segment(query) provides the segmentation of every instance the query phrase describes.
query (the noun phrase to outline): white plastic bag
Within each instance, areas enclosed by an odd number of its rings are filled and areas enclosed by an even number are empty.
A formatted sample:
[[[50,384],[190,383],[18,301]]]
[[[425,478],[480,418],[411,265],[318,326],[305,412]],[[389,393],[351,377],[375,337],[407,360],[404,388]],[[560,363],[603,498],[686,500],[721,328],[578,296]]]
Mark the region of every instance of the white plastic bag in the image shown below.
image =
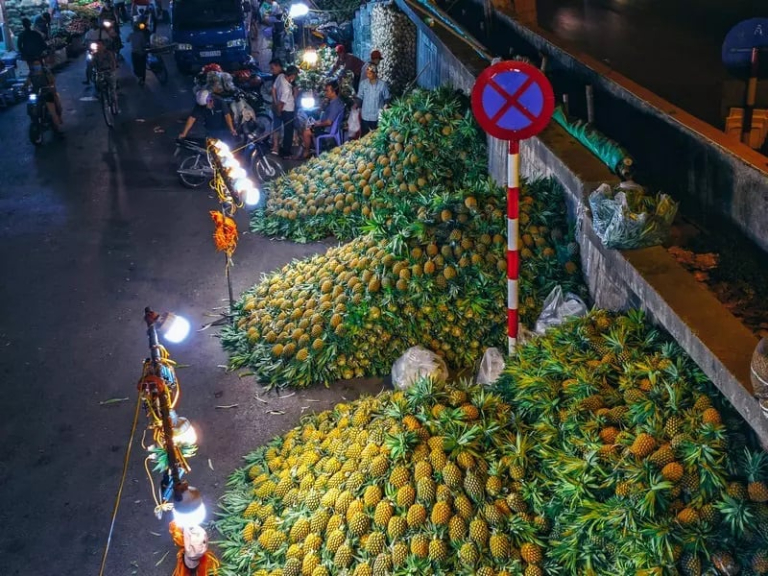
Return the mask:
[[[493,383],[497,380],[504,368],[505,364],[504,358],[501,352],[496,347],[490,347],[485,352],[483,357],[477,374],[476,381],[478,384],[489,385]]]
[[[544,302],[542,311],[536,322],[534,331],[542,336],[549,327],[560,325],[569,317],[583,316],[587,314],[587,307],[583,300],[576,295],[569,293],[563,294],[562,287],[557,285],[550,293]]]
[[[410,348],[399,358],[394,362],[392,369],[392,382],[395,387],[402,390],[407,389],[421,377],[431,376],[439,380],[447,380],[448,376],[448,370],[446,365],[442,358],[436,354],[420,346],[416,346]]]

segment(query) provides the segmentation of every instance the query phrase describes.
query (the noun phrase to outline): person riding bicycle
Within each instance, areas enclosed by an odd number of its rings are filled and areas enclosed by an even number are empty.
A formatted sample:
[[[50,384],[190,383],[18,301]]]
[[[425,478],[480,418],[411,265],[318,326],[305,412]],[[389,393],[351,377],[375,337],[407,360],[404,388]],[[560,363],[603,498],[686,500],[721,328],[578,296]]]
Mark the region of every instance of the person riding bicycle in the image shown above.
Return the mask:
[[[93,68],[96,72],[97,76],[101,76],[105,82],[107,82],[111,88],[111,92],[115,109],[118,102],[117,89],[117,75],[116,71],[118,66],[114,53],[106,47],[104,41],[97,41],[97,50],[93,53],[92,64]]]
[[[215,96],[208,90],[203,89],[198,92],[196,98],[197,104],[186,121],[185,127],[179,135],[180,140],[186,138],[193,125],[200,119],[204,124],[207,138],[213,138],[222,140],[229,143],[232,137],[237,137],[237,132],[235,128],[231,112],[224,102]]]
[[[55,86],[55,79],[52,73],[44,66],[40,60],[35,60],[30,65],[30,71],[24,86],[25,90],[31,88],[45,103],[53,124],[55,133],[59,135],[63,135],[62,130],[63,121],[61,117],[62,109],[61,102]]]

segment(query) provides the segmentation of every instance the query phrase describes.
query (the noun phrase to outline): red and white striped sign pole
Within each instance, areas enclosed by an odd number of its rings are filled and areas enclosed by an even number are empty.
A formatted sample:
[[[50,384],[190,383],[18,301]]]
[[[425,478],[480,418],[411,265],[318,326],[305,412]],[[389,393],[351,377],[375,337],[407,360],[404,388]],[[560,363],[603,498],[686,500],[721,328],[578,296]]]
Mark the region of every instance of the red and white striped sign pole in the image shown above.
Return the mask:
[[[519,149],[520,141],[535,135],[546,127],[554,110],[554,95],[552,87],[543,72],[531,65],[517,61],[508,61],[495,64],[482,71],[473,88],[471,98],[473,112],[479,124],[489,135],[508,142],[507,191],[507,276],[508,292],[507,313],[508,345],[510,354],[514,351],[517,341],[519,324],[518,309],[520,260],[519,253],[519,176],[520,172]]]
[[[507,318],[508,330],[508,347],[510,355],[514,350],[517,342],[519,324],[518,315],[518,308],[519,292],[518,288],[520,263],[519,248],[519,141],[512,139],[509,143],[507,175],[507,270],[508,292]]]

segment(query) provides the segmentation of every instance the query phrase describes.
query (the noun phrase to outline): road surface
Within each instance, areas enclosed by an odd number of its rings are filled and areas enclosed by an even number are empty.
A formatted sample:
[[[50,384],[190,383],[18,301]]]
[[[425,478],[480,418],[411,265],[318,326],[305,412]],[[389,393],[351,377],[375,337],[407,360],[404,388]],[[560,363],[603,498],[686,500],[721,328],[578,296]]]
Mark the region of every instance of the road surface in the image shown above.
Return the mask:
[[[188,80],[173,75],[168,87],[160,87],[151,73],[145,88],[140,89],[124,63],[121,69],[121,117],[113,133],[106,128],[90,89],[81,84],[84,63],[82,57],[57,75],[65,111],[66,142],[48,141],[38,150],[26,140],[27,120],[24,104],[0,112],[0,140],[5,147],[0,158],[0,258],[4,272],[0,290],[0,406],[4,407],[0,427],[0,553],[3,575],[98,575],[132,418],[141,363],[148,352],[142,315],[145,305],[186,315],[196,328],[211,321],[227,295],[222,255],[214,251],[209,212],[218,206],[207,190],[189,191],[177,185],[172,144],[193,101]],[[226,358],[212,329],[193,333],[186,343],[168,347],[174,360],[189,366],[177,371],[183,388],[179,412],[196,424],[201,438],[200,452],[192,461],[191,483],[203,491],[209,510],[214,510],[228,477],[245,453],[295,425],[305,407],[329,408],[343,395],[352,398],[362,391],[379,392],[381,383],[312,389],[284,398],[259,391],[252,380],[223,371]],[[142,414],[105,574],[112,576],[171,574],[176,552],[167,531],[168,519],[156,520],[139,440],[145,419]],[[246,213],[237,214],[241,236],[233,271],[236,294],[253,284],[264,273],[325,248],[322,244],[302,245],[274,241],[248,234]],[[265,413],[269,409],[285,411],[284,417]],[[116,397],[129,400],[105,405],[100,404]],[[270,403],[256,401],[257,393]]]

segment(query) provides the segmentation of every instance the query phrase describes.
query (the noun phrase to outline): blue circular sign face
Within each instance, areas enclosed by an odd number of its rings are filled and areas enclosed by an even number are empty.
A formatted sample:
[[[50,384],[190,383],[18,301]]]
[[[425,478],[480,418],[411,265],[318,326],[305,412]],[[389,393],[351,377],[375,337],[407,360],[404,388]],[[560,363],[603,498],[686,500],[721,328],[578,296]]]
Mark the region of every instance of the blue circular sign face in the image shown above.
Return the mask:
[[[738,76],[742,76],[750,72],[753,48],[758,48],[758,54],[759,70],[763,76],[768,68],[768,18],[754,18],[741,22],[732,28],[725,37],[722,48],[722,60],[727,69]]]
[[[494,137],[505,140],[520,140],[533,136],[544,128],[550,119],[554,106],[554,96],[551,85],[540,70],[525,63],[513,61],[500,63],[490,67],[481,73],[472,91],[472,106],[475,117],[483,128]]]

